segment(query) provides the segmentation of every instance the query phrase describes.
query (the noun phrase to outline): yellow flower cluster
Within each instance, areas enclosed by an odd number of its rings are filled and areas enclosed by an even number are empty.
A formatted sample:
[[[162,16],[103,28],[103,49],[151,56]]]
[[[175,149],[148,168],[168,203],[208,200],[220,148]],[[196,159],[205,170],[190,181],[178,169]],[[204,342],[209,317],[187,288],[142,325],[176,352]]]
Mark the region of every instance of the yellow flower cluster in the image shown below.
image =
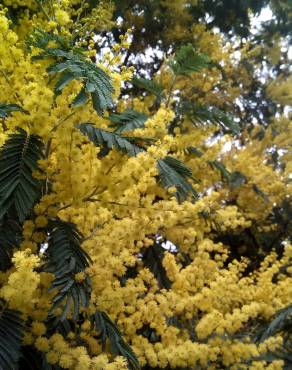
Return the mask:
[[[6,300],[11,308],[19,310],[24,313],[28,314],[34,309],[37,299],[36,293],[40,280],[40,276],[34,269],[40,264],[40,258],[30,252],[29,248],[28,250],[15,252],[12,261],[14,265],[14,270],[10,274],[6,283],[0,290],[0,296]]]
[[[273,337],[261,344],[234,339],[238,333],[246,333],[250,323],[256,320],[268,320],[280,309],[290,304],[292,296],[291,267],[284,276],[281,272],[285,266],[291,265],[292,247],[287,244],[281,258],[273,251],[266,256],[259,269],[247,273],[251,267],[247,259],[233,260],[233,247],[219,239],[224,235],[238,236],[243,230],[274,231],[276,226],[268,220],[272,209],[291,195],[291,120],[286,116],[274,121],[261,142],[254,140],[245,132],[245,145],[232,145],[230,151],[223,151],[224,144],[232,139],[227,135],[213,142],[214,127],[195,127],[190,118],[183,118],[171,136],[168,129],[175,119],[171,96],[156,108],[154,96],[128,97],[117,102],[119,112],[132,108],[149,115],[144,127],[125,134],[140,140],[153,139],[143,153],[131,158],[115,148],[106,155],[75,127],[82,122],[91,122],[94,127],[112,131],[107,112],[100,118],[89,103],[74,109],[70,104],[82,87],[81,81],[71,81],[58,97],[54,93],[54,82],[47,73],[48,61],[33,62],[24,42],[28,29],[41,26],[58,34],[78,36],[81,30],[85,35],[79,44],[88,47],[88,57],[98,58],[98,65],[110,75],[115,92],[112,97],[117,101],[124,83],[132,78],[133,68],[123,66],[123,52],[130,47],[131,31],[127,32],[108,54],[96,57],[95,32],[109,30],[113,25],[111,19],[114,8],[112,3],[100,1],[87,17],[87,2],[76,0],[52,1],[53,7],[43,4],[49,20],[45,21],[46,13],[30,1],[13,1],[5,0],[4,4],[17,7],[23,5],[34,11],[35,16],[23,10],[16,26],[12,29],[4,10],[0,14],[0,102],[15,102],[27,110],[28,114],[15,113],[0,126],[0,145],[19,127],[39,136],[45,144],[45,158],[39,162],[40,171],[33,176],[46,181],[43,196],[34,208],[34,215],[23,223],[21,247],[13,256],[13,266],[0,276],[1,285],[0,296],[13,308],[28,316],[31,323],[24,340],[46,354],[47,361],[64,369],[89,370],[127,370],[126,358],[118,356],[113,360],[107,347],[104,353],[88,321],[84,322],[79,338],[72,331],[66,338],[59,334],[48,336],[45,324],[53,296],[48,290],[53,278],[52,274],[37,271],[42,257],[37,255],[40,245],[46,241],[47,235],[43,230],[51,217],[73,222],[83,234],[82,248],[91,256],[92,263],[85,271],[74,274],[75,283],[83,283],[87,273],[93,286],[89,308],[83,311],[90,315],[95,307],[106,312],[116,322],[137,355],[142,366],[181,368],[199,366],[203,369],[229,368],[234,369],[282,369],[282,361],[243,363],[281,346],[282,336]],[[231,103],[240,93],[230,80],[235,72],[230,51],[232,46],[223,47],[222,39],[201,24],[194,24],[189,32],[198,50],[211,56],[214,61],[224,64],[230,81],[225,83],[218,69],[212,68],[209,73],[193,73],[189,78],[179,77],[175,88],[181,90],[183,97],[202,104],[219,106]],[[177,189],[172,186],[165,190],[158,182],[157,160],[168,155],[180,159],[190,167],[194,178],[191,182],[199,195],[199,200],[178,203],[174,196]],[[187,20],[186,1],[162,1],[167,12],[173,12],[175,26],[165,37],[188,37],[179,30]],[[240,172],[246,179],[233,189],[209,163],[217,159],[221,161],[231,173]],[[269,93],[283,103],[289,102],[289,80],[270,84]],[[155,257],[152,265],[143,263],[144,256],[155,251],[158,235],[173,243],[164,245],[161,259]],[[275,171],[268,159],[271,144],[282,150],[283,170]],[[164,64],[155,79],[163,85],[164,93],[169,92],[173,76]],[[191,147],[198,151],[192,155],[186,150]],[[167,287],[161,288],[161,281],[167,281]],[[152,334],[146,338],[145,331]]]
[[[41,351],[46,353],[47,361],[51,364],[59,364],[60,367],[65,369],[80,370],[112,370],[127,369],[127,363],[123,357],[116,357],[112,363],[106,354],[101,354],[96,356],[90,357],[86,348],[81,346],[73,347],[69,341],[65,341],[62,335],[58,334],[55,334],[49,338],[40,335],[36,340],[35,343],[36,348]],[[74,333],[69,334],[72,340],[74,337]],[[91,338],[92,342],[96,344],[96,340]],[[82,339],[86,341],[86,337],[82,336]]]

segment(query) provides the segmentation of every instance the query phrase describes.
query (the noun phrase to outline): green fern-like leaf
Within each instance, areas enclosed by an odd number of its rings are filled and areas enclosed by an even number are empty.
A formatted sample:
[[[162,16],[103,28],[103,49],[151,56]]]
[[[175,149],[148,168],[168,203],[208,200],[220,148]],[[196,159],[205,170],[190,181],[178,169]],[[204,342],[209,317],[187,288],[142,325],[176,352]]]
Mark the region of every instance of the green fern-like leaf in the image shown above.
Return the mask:
[[[224,181],[228,182],[230,175],[230,171],[228,171],[224,164],[216,160],[212,161],[210,161],[208,162],[213,169],[217,169],[220,172],[222,181]]]
[[[48,232],[49,236],[48,247],[46,252],[48,261],[44,268],[47,271],[55,274],[55,278],[52,283],[50,290],[58,289],[53,299],[53,304],[50,311],[50,316],[52,316],[56,308],[62,306],[63,308],[60,320],[64,321],[73,308],[73,317],[75,321],[78,317],[80,307],[88,307],[91,290],[90,279],[86,276],[84,281],[78,283],[75,279],[76,274],[85,270],[90,264],[90,258],[81,246],[82,236],[74,224],[58,220],[51,222]]]
[[[92,325],[100,336],[103,349],[104,351],[107,341],[108,341],[110,345],[111,352],[115,355],[119,355],[124,357],[127,359],[130,370],[136,370],[140,369],[139,363],[136,356],[129,345],[125,341],[116,325],[114,324],[106,313],[101,311],[96,311],[94,315],[92,315],[91,319]]]
[[[158,97],[162,97],[163,93],[163,87],[157,83],[155,81],[143,78],[133,77],[132,81],[133,85],[137,86],[137,87],[145,90]]]
[[[218,125],[224,133],[230,132],[234,134],[239,134],[239,125],[227,114],[222,111],[216,107],[207,107],[200,105],[195,104],[191,102],[185,101],[180,104],[180,113],[185,115],[191,120],[194,125],[204,125],[209,124]]]
[[[195,50],[191,44],[183,45],[175,55],[174,59],[169,62],[169,65],[172,69],[175,75],[188,75],[194,72],[198,72],[207,67],[210,61],[209,57],[205,55],[199,53],[195,51]]]
[[[6,309],[0,314],[0,370],[15,370],[19,367],[17,365],[20,355],[20,351],[23,333],[24,327],[23,321],[20,317],[20,313],[18,311]]]
[[[124,113],[118,114],[111,114],[109,117],[110,121],[117,127],[115,130],[116,133],[121,133],[127,131],[131,131],[137,128],[143,128],[146,121],[148,117],[146,114],[129,109],[128,109],[123,112]]]
[[[163,187],[167,189],[171,187],[176,187],[176,197],[179,202],[185,201],[190,194],[193,199],[195,199],[199,196],[192,186],[188,181],[188,179],[193,179],[191,170],[187,166],[177,159],[169,156],[166,157],[166,158],[158,160],[157,165],[159,173],[159,181]]]
[[[18,133],[11,135],[5,143],[0,152],[0,220],[11,208],[16,210],[19,221],[22,222],[29,214],[34,204],[41,194],[41,182],[33,177],[33,172],[38,169],[38,162],[43,156],[43,145],[39,137],[32,135],[28,135],[25,131],[20,129]]]
[[[0,118],[4,119],[10,116],[12,114],[10,113],[16,112],[27,113],[25,114],[29,113],[20,106],[16,104],[6,104],[0,103]]]
[[[138,146],[131,142],[131,138],[123,137],[117,133],[108,131],[95,127],[91,124],[87,123],[83,123],[77,126],[83,134],[87,136],[95,145],[100,146],[105,146],[110,149],[115,148],[126,153],[130,156],[135,156],[140,153],[144,151],[144,149]]]
[[[78,80],[83,82],[83,87],[72,102],[73,106],[79,106],[86,103],[90,95],[91,96],[93,107],[99,115],[102,115],[105,109],[109,108],[112,104],[112,94],[114,91],[109,75],[89,60],[83,54],[82,50],[73,47],[69,50],[67,46],[62,44],[62,40],[56,39],[55,35],[48,34],[38,29],[36,38],[31,40],[31,44],[44,50],[32,58],[34,60],[52,59],[56,61],[47,68],[48,74],[53,74],[59,76],[55,85],[55,92],[57,95],[61,93],[64,88],[73,80]],[[48,46],[48,39],[50,42],[52,38],[59,46],[54,48]]]

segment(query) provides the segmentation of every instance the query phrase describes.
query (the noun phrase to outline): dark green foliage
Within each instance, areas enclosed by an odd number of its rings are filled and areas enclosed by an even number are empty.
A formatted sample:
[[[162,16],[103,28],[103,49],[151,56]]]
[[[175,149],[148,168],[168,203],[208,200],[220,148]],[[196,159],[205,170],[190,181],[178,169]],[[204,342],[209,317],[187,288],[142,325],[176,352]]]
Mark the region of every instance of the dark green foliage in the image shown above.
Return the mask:
[[[24,327],[23,321],[20,317],[20,313],[17,311],[8,309],[4,309],[0,317],[0,370],[15,370],[18,368],[17,363],[20,356],[20,350],[22,339]]]
[[[19,361],[18,368],[20,370],[54,370],[62,370],[60,369],[62,368],[55,364],[56,365],[49,364],[46,359],[46,354],[37,350],[32,345],[28,346],[22,346],[21,356]]]
[[[6,104],[0,103],[0,118],[4,119],[10,116],[12,114],[10,113],[16,112],[27,113],[25,114],[29,113],[20,106],[16,104]]]
[[[140,368],[139,363],[134,353],[129,345],[125,341],[116,325],[114,324],[106,313],[101,311],[96,311],[94,315],[92,315],[91,319],[92,325],[100,336],[101,342],[104,351],[107,341],[108,341],[110,345],[110,349],[113,355],[120,355],[126,358],[128,362],[129,369],[133,370],[137,370]]]
[[[271,362],[275,360],[284,360],[284,365],[283,369],[288,370],[292,368],[292,305],[288,305],[288,306],[278,311],[275,315],[273,320],[269,324],[265,325],[262,329],[258,331],[255,337],[255,341],[263,342],[270,337],[281,333],[283,338],[283,345],[278,349],[263,355],[257,360],[261,360]]]
[[[29,135],[23,130],[19,128],[19,132],[10,136],[6,141],[0,152],[0,219],[11,209],[15,209],[20,223],[29,215],[34,204],[41,195],[41,182],[33,177],[33,172],[38,170],[38,162],[43,156],[43,145],[39,137],[33,135]]]
[[[75,279],[75,274],[82,272],[89,266],[90,258],[81,247],[82,240],[82,236],[74,224],[59,220],[51,222],[49,232],[48,247],[46,252],[48,261],[44,268],[46,271],[54,273],[55,277],[50,290],[58,289],[58,291],[53,299],[53,304],[50,311],[51,316],[56,308],[62,305],[63,309],[60,321],[64,321],[73,306],[73,319],[77,320],[79,313],[80,306],[86,307],[88,306],[91,290],[90,280],[87,276],[83,282],[77,282]]]
[[[234,189],[242,185],[247,182],[247,180],[246,176],[242,174],[242,173],[238,171],[235,171],[230,174],[228,182],[231,189]]]
[[[165,241],[160,237],[156,237],[152,239],[154,242],[152,246],[147,248],[146,249],[142,256],[144,266],[148,268],[153,274],[157,280],[158,284],[161,289],[168,289],[171,287],[171,283],[163,266],[163,260],[166,250],[161,244]]]
[[[11,260],[13,249],[18,246],[22,235],[22,230],[18,223],[14,220],[10,219],[2,219],[0,226],[0,271],[4,271],[8,269],[11,264]]]
[[[137,87],[145,90],[158,97],[162,97],[163,93],[163,87],[157,83],[155,81],[143,78],[135,77],[134,77],[131,82],[133,83],[133,85]]]
[[[109,117],[110,121],[117,127],[115,130],[116,133],[121,133],[127,131],[131,131],[137,128],[143,128],[145,123],[148,118],[146,114],[129,109],[126,110],[120,114],[111,114]]]
[[[110,149],[115,148],[126,153],[130,156],[135,156],[140,153],[144,151],[144,149],[138,146],[131,142],[131,138],[121,136],[117,133],[108,131],[95,127],[91,124],[87,123],[83,123],[77,126],[83,134],[88,136],[88,137],[95,145],[100,146],[104,146]]]
[[[63,321],[57,320],[59,319],[54,316],[50,316],[46,321],[47,333],[45,333],[49,336],[50,336],[57,332],[61,334],[64,338],[66,338],[70,332],[76,332],[81,329],[78,328],[78,326],[82,321],[82,313],[78,316],[78,321],[74,321],[70,318],[64,319]]]
[[[55,92],[57,95],[61,93],[64,88],[73,80],[78,80],[83,82],[83,87],[72,102],[73,106],[79,106],[86,103],[87,100],[91,95],[93,107],[99,115],[102,115],[105,109],[109,108],[112,104],[112,94],[114,91],[110,78],[107,73],[86,58],[80,49],[73,48],[69,51],[61,45],[57,48],[47,47],[48,43],[47,40],[51,38],[49,35],[41,31],[40,37],[37,37],[35,41],[31,41],[32,45],[40,47],[45,50],[32,58],[35,60],[41,60],[51,58],[56,61],[48,67],[47,71],[51,74],[58,74],[59,76],[55,86]]]
[[[277,312],[277,313],[272,321],[266,327],[261,334],[260,339],[259,337],[260,343],[264,341],[268,338],[277,334],[284,331],[284,332],[292,334],[292,305],[289,305],[283,309]]]
[[[231,172],[226,168],[224,164],[216,160],[213,161],[209,161],[208,163],[215,169],[219,170],[223,182],[225,182],[229,185],[232,190],[238,187],[247,182],[247,177],[238,171]]]
[[[187,147],[185,150],[186,153],[190,155],[193,155],[197,157],[201,157],[203,156],[203,152],[198,149],[195,147],[189,146],[191,147]]]
[[[195,104],[187,101],[183,101],[180,105],[180,112],[185,115],[191,120],[194,125],[202,125],[211,124],[218,125],[224,133],[230,132],[234,134],[239,134],[239,125],[226,113],[225,113],[216,107],[207,107],[200,105]]]
[[[198,72],[202,69],[208,67],[210,60],[207,56],[199,53],[195,51],[195,50],[191,44],[188,44],[181,47],[175,55],[174,59],[169,62],[169,66],[172,68],[173,72],[177,75],[188,75],[194,72]]]
[[[177,189],[176,193],[176,197],[179,202],[181,202],[187,199],[189,195],[194,199],[195,199],[199,196],[192,186],[188,181],[188,179],[193,179],[191,170],[187,166],[177,159],[169,156],[168,156],[163,159],[157,160],[157,165],[159,172],[159,182],[163,187],[167,189],[171,187],[175,187]]]
[[[137,330],[137,334],[141,335],[145,338],[147,338],[150,343],[158,343],[160,340],[161,342],[161,337],[157,332],[155,329],[151,328],[149,324],[144,324],[141,328]],[[143,368],[144,370],[144,367]]]

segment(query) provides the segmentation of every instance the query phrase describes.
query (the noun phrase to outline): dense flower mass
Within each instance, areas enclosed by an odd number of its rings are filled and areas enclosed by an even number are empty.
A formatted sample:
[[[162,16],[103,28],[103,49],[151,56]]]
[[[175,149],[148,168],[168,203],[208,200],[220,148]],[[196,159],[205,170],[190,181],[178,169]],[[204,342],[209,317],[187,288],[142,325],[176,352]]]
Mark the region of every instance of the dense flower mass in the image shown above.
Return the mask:
[[[184,0],[147,2],[122,1],[42,0],[11,1],[5,0],[0,3],[0,299],[3,314],[0,318],[1,331],[6,311],[14,312],[22,324],[19,347],[10,361],[24,361],[27,350],[41,368],[86,370],[157,369],[283,369],[292,366],[291,358],[285,357],[287,335],[284,326],[267,334],[266,327],[276,315],[292,304],[292,246],[288,236],[291,231],[291,148],[292,124],[287,107],[291,104],[291,78],[284,73],[268,81],[264,90],[271,107],[281,110],[264,122],[256,116],[251,98],[259,92],[248,65],[254,60],[259,75],[261,56],[280,68],[282,34],[275,35],[273,54],[263,39],[261,47],[236,34],[233,41],[218,28],[214,30],[204,18],[205,2]],[[160,41],[148,40],[149,26],[161,18]],[[0,339],[0,368],[4,370],[7,359],[2,360],[2,343]],[[271,1],[275,13],[283,2]],[[159,56],[159,47],[165,48],[163,57]],[[155,69],[149,73],[147,65],[152,63]]]

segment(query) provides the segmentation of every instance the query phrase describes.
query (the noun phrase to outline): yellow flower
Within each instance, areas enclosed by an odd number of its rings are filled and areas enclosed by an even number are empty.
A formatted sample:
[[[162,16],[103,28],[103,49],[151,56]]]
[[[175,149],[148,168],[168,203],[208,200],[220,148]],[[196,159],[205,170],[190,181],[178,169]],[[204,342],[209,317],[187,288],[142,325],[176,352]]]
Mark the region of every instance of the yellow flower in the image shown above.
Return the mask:
[[[74,362],[73,358],[71,358],[73,357],[69,355],[71,354],[62,354],[59,361],[59,365],[63,368],[68,369],[72,368],[72,366]]]
[[[9,25],[8,20],[5,16],[0,14],[0,33],[5,33],[9,29]]]
[[[15,253],[12,259],[15,267],[15,271],[10,274],[7,284],[0,290],[0,295],[7,301],[8,301],[11,308],[17,309],[23,312],[29,312],[33,308],[35,301],[37,288],[39,284],[40,280],[40,275],[33,270],[39,265],[40,259],[35,255],[31,254],[30,250],[23,251],[19,251]],[[21,286],[21,289],[18,288]]]
[[[49,341],[46,337],[38,337],[35,342],[35,345],[38,350],[44,352],[48,352],[50,348]]]
[[[59,9],[55,11],[55,14],[57,22],[62,26],[64,26],[70,22],[70,18],[69,14],[66,11]]]
[[[59,356],[57,352],[53,351],[49,351],[46,355],[46,358],[49,363],[52,364],[52,365],[57,363],[59,359]]]
[[[45,334],[46,330],[46,326],[41,322],[34,322],[32,323],[32,327],[31,329],[33,334],[37,336],[41,336],[41,335]]]
[[[44,216],[40,215],[36,217],[35,221],[36,227],[42,228],[46,226],[48,222],[47,218]]]

